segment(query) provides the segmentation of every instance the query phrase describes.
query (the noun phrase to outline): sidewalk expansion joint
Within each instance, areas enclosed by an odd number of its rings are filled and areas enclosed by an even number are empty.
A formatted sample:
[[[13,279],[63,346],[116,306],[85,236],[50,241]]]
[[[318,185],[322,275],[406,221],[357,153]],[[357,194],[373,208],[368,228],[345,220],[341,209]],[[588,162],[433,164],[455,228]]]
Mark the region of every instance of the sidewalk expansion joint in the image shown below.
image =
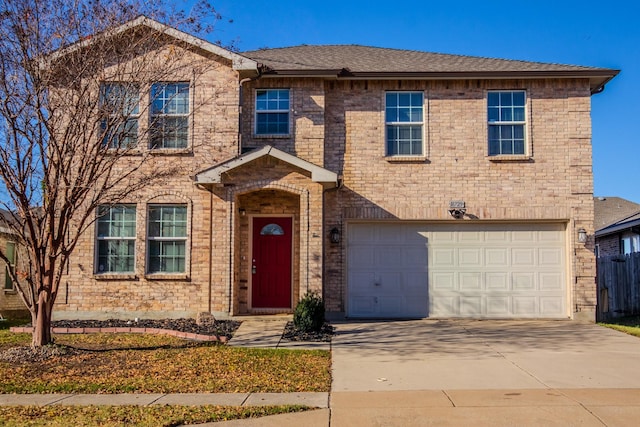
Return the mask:
[[[456,405],[452,398],[451,397],[446,391],[447,390],[441,390],[442,392],[450,402],[452,406],[452,407],[456,407]]]

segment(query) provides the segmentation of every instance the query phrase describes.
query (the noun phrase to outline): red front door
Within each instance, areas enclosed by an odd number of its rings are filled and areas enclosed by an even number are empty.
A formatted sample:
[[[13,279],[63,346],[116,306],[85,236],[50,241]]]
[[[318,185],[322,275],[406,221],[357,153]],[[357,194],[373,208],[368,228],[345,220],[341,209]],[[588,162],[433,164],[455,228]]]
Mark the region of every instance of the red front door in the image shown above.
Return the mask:
[[[283,217],[254,217],[253,222],[252,280],[252,308],[291,308],[292,258],[292,218]]]

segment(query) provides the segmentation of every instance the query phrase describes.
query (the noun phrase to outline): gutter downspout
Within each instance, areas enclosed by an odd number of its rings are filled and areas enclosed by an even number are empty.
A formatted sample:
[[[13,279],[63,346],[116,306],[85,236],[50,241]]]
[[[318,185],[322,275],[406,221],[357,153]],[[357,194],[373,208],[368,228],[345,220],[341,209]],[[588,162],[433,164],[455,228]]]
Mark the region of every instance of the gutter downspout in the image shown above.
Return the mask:
[[[238,143],[237,154],[239,157],[242,153],[242,132],[243,128],[242,124],[243,112],[243,84],[252,81],[258,80],[262,75],[262,66],[257,66],[258,73],[256,76],[242,79],[239,81],[238,88],[239,95],[238,106],[238,113],[239,111],[238,120]]]

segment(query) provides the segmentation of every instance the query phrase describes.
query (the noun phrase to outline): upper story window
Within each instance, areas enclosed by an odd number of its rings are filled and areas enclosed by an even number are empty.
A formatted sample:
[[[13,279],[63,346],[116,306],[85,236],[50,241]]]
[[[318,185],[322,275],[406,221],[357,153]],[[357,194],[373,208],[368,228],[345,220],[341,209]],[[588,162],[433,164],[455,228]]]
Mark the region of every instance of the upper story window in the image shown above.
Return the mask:
[[[634,234],[625,233],[620,239],[620,253],[626,255],[637,252],[640,252],[640,235]]]
[[[10,273],[14,273],[15,275],[17,258],[16,243],[14,242],[7,242],[5,249],[5,254],[9,262],[6,266],[5,277],[5,281],[4,290],[14,290],[14,284],[12,279]]]
[[[100,104],[104,115],[101,121],[103,143],[110,148],[114,149],[123,148],[132,148],[137,145],[138,135],[139,107],[139,87],[137,83],[117,82],[106,82],[101,84],[100,93]]]
[[[386,144],[386,152],[387,156],[419,156],[423,155],[423,105],[424,101],[422,92],[387,92],[385,102]]]
[[[490,91],[488,94],[487,107],[488,105],[488,128],[489,150],[488,150],[490,156],[504,155],[522,155],[526,154],[525,140],[525,129],[526,123],[525,110],[526,96],[525,91]]]
[[[108,206],[104,205],[98,207],[97,234],[97,255],[96,253],[97,264],[96,273],[134,273],[135,257],[136,219],[136,207],[132,205],[122,205]]]
[[[149,273],[182,273],[186,272],[187,224],[187,206],[183,204],[177,205],[150,205],[148,212],[148,265],[147,269]]]
[[[151,88],[151,115],[150,113],[151,148],[156,149],[169,148],[167,149],[186,148],[188,144],[189,92],[189,83],[185,82],[162,82],[160,83],[154,83]]]
[[[289,129],[290,89],[256,89],[255,114],[255,135],[289,135]]]

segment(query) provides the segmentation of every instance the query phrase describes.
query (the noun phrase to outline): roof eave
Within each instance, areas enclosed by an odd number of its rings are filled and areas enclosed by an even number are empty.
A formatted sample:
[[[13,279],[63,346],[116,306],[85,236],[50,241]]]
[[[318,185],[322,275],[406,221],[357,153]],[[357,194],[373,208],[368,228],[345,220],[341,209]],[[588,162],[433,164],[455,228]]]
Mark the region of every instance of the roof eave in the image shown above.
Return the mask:
[[[640,226],[640,219],[636,219],[631,221],[611,225],[601,229],[595,231],[595,237],[601,237],[623,231],[633,227]]]
[[[410,72],[380,72],[352,71],[344,69],[271,69],[262,75],[265,77],[312,77],[335,78],[349,80],[368,80],[372,79],[379,80],[441,80],[480,79],[532,79],[555,78],[589,78],[592,94],[600,92],[607,83],[621,71],[606,69],[539,71],[464,71]]]
[[[148,27],[173,38],[223,58],[230,60],[234,70],[243,71],[248,70],[257,71],[258,67],[258,63],[251,59],[194,36],[144,16],[139,17],[107,31],[101,34],[91,36],[69,46],[61,49],[48,56],[47,60],[52,61],[89,46],[93,43],[96,37],[112,37],[134,28],[142,26]]]

